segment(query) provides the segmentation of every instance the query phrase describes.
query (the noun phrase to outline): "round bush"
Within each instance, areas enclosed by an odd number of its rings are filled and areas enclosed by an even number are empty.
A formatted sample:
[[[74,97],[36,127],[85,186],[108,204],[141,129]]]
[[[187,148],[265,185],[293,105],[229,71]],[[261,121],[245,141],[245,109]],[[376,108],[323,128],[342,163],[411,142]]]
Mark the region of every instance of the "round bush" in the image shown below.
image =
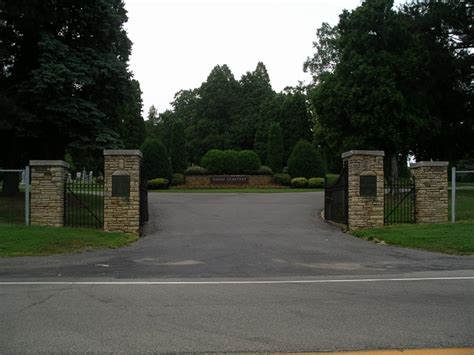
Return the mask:
[[[247,174],[253,174],[258,171],[261,166],[261,162],[259,157],[254,151],[248,150],[243,150],[238,153],[238,171]]]
[[[308,187],[311,188],[324,188],[325,180],[324,178],[318,177],[316,178],[312,178],[308,179]]]
[[[300,140],[294,147],[292,152],[288,161],[288,173],[293,177],[302,177],[309,178],[315,176],[324,176],[323,165],[320,155],[316,150],[313,145],[308,142],[304,140]]]
[[[240,160],[239,159],[240,157],[238,152],[234,150],[225,150],[223,156],[223,163],[222,161],[223,171],[221,171],[225,174],[238,174],[240,171],[239,164]]]
[[[259,175],[272,175],[273,173],[272,169],[270,167],[266,166],[262,166],[257,170],[256,174]]]
[[[164,145],[157,139],[147,139],[141,147],[141,149],[143,156],[142,165],[143,163],[143,172],[147,179],[162,178],[170,179],[171,175],[171,166],[168,154],[166,149]]]
[[[200,166],[195,165],[186,169],[184,173],[186,175],[192,176],[195,175],[205,175],[209,174],[208,170]]]
[[[172,175],[171,185],[174,186],[179,185],[183,185],[185,182],[185,178],[183,174],[179,173],[176,173]]]
[[[296,177],[298,178],[293,178],[291,181],[291,186],[295,188],[304,188],[308,186],[308,180],[304,177]]]
[[[225,154],[222,150],[216,149],[210,149],[204,156],[201,161],[201,165],[211,173],[216,174],[221,174],[225,172],[225,167],[224,162]]]
[[[290,186],[291,182],[291,178],[290,175],[284,173],[280,173],[278,174],[274,174],[273,177],[273,181],[276,183],[286,186]]]
[[[154,190],[167,189],[169,185],[169,180],[164,178],[156,178],[154,179],[148,180],[148,189],[150,190]]]

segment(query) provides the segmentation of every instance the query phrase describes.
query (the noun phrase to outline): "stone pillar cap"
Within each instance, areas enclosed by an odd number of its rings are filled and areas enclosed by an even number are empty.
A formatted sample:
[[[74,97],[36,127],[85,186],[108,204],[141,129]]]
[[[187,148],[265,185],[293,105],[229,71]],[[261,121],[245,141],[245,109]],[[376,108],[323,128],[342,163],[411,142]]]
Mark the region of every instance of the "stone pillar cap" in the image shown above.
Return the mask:
[[[61,166],[66,168],[70,168],[70,165],[66,162],[62,160],[30,160],[29,165],[32,166]]]
[[[381,156],[381,157],[385,156],[385,155],[384,151],[378,150],[350,150],[350,151],[343,152],[341,156],[343,159],[346,158],[356,155],[375,156]]]
[[[103,155],[106,156],[137,156],[142,157],[142,153],[141,151],[137,149],[133,150],[118,149],[114,150],[109,150],[105,149],[107,150],[103,150]]]
[[[429,167],[447,167],[449,164],[449,162],[445,161],[419,161],[421,162],[412,163],[410,164],[410,168]]]

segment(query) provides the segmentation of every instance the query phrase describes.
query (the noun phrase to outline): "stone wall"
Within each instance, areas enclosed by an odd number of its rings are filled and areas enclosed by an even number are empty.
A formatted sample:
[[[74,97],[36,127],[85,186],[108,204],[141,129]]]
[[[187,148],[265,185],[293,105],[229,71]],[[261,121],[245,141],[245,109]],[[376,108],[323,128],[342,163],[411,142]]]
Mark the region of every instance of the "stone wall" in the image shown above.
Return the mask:
[[[348,229],[353,230],[377,227],[382,227],[384,224],[384,176],[383,163],[384,151],[351,150],[342,154],[343,162],[348,166]],[[376,185],[375,196],[361,196],[360,189],[361,176],[375,177]]]
[[[140,164],[142,155],[139,150],[104,150],[104,230],[109,231],[114,231],[132,233],[137,235],[140,231],[140,193],[139,189],[140,185]],[[126,176],[130,176],[130,188],[128,197],[112,197],[112,181],[114,175]]]
[[[420,224],[429,223],[444,223],[448,222],[448,162],[421,162],[411,164],[411,173],[415,180],[415,189],[416,193],[415,202],[415,221]]]
[[[69,166],[66,162],[59,160],[30,160],[31,178],[30,217],[30,225],[53,226],[59,227],[64,225],[64,196],[67,170]]]
[[[212,183],[211,180],[212,175],[198,175],[194,176],[185,176],[185,183],[183,187],[195,188],[224,187],[234,188],[257,187],[279,187],[281,186],[273,182],[272,176],[268,175],[248,175],[248,183],[243,183],[229,184],[231,183],[220,184]]]

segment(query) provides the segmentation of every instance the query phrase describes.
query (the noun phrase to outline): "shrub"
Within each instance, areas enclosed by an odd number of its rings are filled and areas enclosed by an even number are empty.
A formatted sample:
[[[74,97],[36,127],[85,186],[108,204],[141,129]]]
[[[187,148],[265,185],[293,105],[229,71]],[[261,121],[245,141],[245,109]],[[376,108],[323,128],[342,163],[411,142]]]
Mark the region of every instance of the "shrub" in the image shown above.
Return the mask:
[[[308,179],[308,187],[311,188],[324,188],[325,179],[320,177],[316,177],[318,178],[312,178]]]
[[[274,182],[285,186],[289,186],[291,183],[291,179],[290,175],[283,173],[273,174],[273,180]]]
[[[291,181],[291,186],[295,188],[303,188],[307,187],[308,183],[308,180],[304,177],[296,177],[298,178],[293,178]]]
[[[157,178],[149,180],[148,181],[148,189],[153,190],[167,189],[169,185],[169,180],[164,178]]]
[[[223,169],[222,173],[227,174],[236,174],[240,172],[239,166],[240,160],[239,152],[238,152],[234,150],[225,150],[223,153],[223,161],[222,163]]]
[[[176,173],[172,175],[171,186],[181,185],[185,183],[185,178],[183,174],[179,173]]]
[[[273,122],[270,127],[267,146],[267,161],[269,165],[274,172],[281,172],[283,167],[283,153],[284,155],[283,141],[281,129],[279,123]]]
[[[308,142],[304,140],[300,140],[295,146],[288,161],[288,173],[293,177],[302,177],[309,178],[313,176],[324,176],[322,161],[320,155],[316,150],[313,145]]]
[[[181,121],[177,121],[172,125],[170,143],[170,158],[173,172],[178,173],[183,173],[187,165],[187,161],[185,143],[185,130],[184,125]]]
[[[282,169],[282,173],[283,173],[287,174],[288,172],[288,166],[286,166]]]
[[[186,175],[192,176],[195,175],[205,175],[209,174],[208,170],[200,166],[195,165],[186,169],[184,173]]]
[[[201,161],[201,165],[211,173],[215,174],[219,174],[224,173],[225,168],[224,163],[224,157],[225,155],[223,151],[218,149],[210,149],[204,156]]]
[[[243,150],[238,153],[238,171],[235,172],[240,172],[248,174],[254,173],[258,171],[261,166],[261,162],[259,157],[258,156],[254,151],[248,150]]]
[[[257,170],[256,174],[259,175],[272,175],[273,173],[272,169],[270,167],[266,166],[262,166]]]
[[[143,154],[143,158],[142,162],[143,166],[143,172],[148,179],[152,179],[156,178],[161,177],[168,179],[171,177],[171,169],[170,162],[167,151],[164,145],[157,139],[147,139],[140,148]]]

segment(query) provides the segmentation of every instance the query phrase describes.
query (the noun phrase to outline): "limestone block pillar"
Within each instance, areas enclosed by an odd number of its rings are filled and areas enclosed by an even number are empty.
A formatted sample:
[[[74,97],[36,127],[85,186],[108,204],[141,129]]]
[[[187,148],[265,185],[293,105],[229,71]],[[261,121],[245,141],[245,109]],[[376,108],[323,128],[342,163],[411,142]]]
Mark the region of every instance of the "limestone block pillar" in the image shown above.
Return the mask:
[[[422,161],[410,165],[411,173],[415,180],[415,222],[420,224],[429,223],[448,223],[448,162],[442,161],[430,162]]]
[[[65,185],[69,164],[61,160],[30,160],[31,178],[30,216],[30,225],[54,226],[59,227],[64,225],[64,205]]]
[[[384,152],[372,150],[352,150],[341,154],[345,165],[347,163],[348,173],[348,230],[354,230],[377,227],[383,227],[384,223],[384,171],[383,162]]]
[[[107,231],[114,231],[138,234],[140,229],[140,168],[142,153],[138,150],[104,150],[104,229]]]

